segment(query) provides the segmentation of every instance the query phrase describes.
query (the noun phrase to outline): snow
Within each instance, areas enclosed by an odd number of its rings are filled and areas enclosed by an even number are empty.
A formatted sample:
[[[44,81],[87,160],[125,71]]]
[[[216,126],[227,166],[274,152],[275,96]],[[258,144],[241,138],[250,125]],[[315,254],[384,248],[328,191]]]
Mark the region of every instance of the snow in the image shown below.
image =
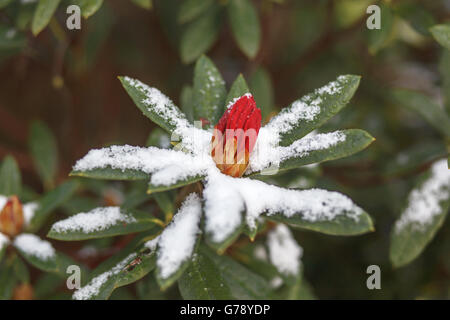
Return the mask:
[[[218,170],[210,172],[206,179],[206,185],[204,190],[206,227],[216,239],[223,239],[230,235],[231,227],[227,224],[216,224],[208,226],[211,221],[220,220],[214,216],[219,215],[223,217],[226,211],[231,221],[237,221],[236,217],[240,209],[246,208],[246,223],[253,230],[256,226],[256,222],[260,215],[264,213],[270,216],[277,213],[281,213],[287,217],[299,216],[303,219],[310,222],[321,221],[329,221],[334,219],[338,216],[346,216],[357,221],[362,210],[347,197],[339,193],[319,189],[301,190],[291,190],[267,184],[261,181],[247,178],[235,178],[221,174]],[[224,198],[223,193],[229,194],[232,198]],[[223,222],[226,218],[220,218]],[[235,222],[232,226],[238,226]]]
[[[118,274],[130,261],[136,257],[136,253],[132,253],[124,259],[111,269],[99,275],[94,278],[85,286],[77,290],[73,295],[73,299],[78,300],[87,300],[98,294],[99,294],[101,287],[112,277]]]
[[[117,224],[130,223],[136,222],[136,219],[131,215],[121,211],[120,207],[100,207],[85,213],[79,213],[66,219],[60,221],[52,225],[51,231],[59,233],[65,233],[73,231],[79,231],[83,233],[90,233],[105,230]]]
[[[270,261],[280,273],[287,276],[291,275],[295,276],[298,275],[303,250],[297,243],[293,237],[289,228],[282,224],[278,224],[274,229],[270,231],[267,237],[267,245],[269,252]]]
[[[290,158],[300,158],[308,156],[310,152],[329,148],[346,140],[346,136],[343,131],[339,131],[310,135],[297,140],[287,147],[279,146],[279,137],[276,131],[264,127],[260,129],[255,148],[250,157],[249,167],[246,172],[246,174],[263,171],[269,168],[279,167],[282,162]]]
[[[7,197],[0,195],[0,212],[6,204],[8,200],[8,197]]]
[[[51,244],[47,241],[41,239],[37,236],[33,234],[28,234],[24,233],[17,236],[14,240],[14,246],[26,254],[30,255],[42,260],[48,260],[55,257],[55,251]]]
[[[24,219],[25,226],[28,226],[33,218],[35,213],[39,208],[39,204],[36,202],[31,202],[23,205],[23,209]]]
[[[191,193],[185,200],[170,224],[164,230],[159,237],[158,246],[157,265],[161,278],[166,279],[175,273],[182,264],[184,262],[190,258],[193,252],[199,231],[199,224],[202,212],[200,199],[195,193]]]
[[[266,250],[266,249],[263,245],[260,245],[256,246],[253,252],[254,257],[258,259],[263,261],[267,261],[268,260],[268,256]]]
[[[156,250],[159,240],[159,236],[158,236],[153,239],[148,241],[144,244],[144,246],[152,251]]]
[[[442,213],[442,209],[440,202],[450,198],[450,171],[447,166],[447,160],[443,159],[434,163],[431,168],[431,176],[418,188],[413,190],[408,197],[408,203],[406,208],[397,222],[396,221],[395,230],[399,232],[411,224],[414,229],[419,230],[432,222],[434,217]]]
[[[9,238],[5,235],[1,233],[0,234],[0,251],[2,251],[5,246],[9,244]]]

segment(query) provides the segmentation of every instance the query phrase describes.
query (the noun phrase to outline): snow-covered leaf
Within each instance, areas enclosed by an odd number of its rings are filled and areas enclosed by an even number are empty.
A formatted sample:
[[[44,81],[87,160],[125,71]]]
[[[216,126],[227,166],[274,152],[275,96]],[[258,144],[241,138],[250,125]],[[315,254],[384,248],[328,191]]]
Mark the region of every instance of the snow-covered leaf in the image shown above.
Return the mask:
[[[281,110],[279,114],[273,117],[266,127],[279,135],[279,144],[286,147],[296,140],[301,138],[310,132],[319,127],[338,112],[350,101],[359,85],[360,77],[353,75],[344,75],[339,77],[334,81],[295,101],[289,106]]]
[[[34,163],[36,170],[43,181],[44,185],[47,189],[53,187],[58,167],[58,157],[56,140],[53,134],[45,124],[39,121],[35,121],[31,126],[29,138],[29,147]]]
[[[79,186],[79,182],[75,180],[72,180],[65,182],[53,190],[47,193],[40,199],[35,203],[36,207],[28,216],[24,210],[27,223],[26,230],[30,232],[34,232],[38,230],[44,224],[55,209],[65,203],[75,193]]]
[[[430,98],[423,94],[415,91],[399,89],[395,91],[394,90],[393,94],[397,101],[407,108],[417,113],[427,121],[431,125],[436,129],[443,135],[450,138],[450,118],[442,108]]]
[[[109,167],[103,168],[95,168],[88,170],[84,171],[80,170],[73,170],[70,174],[70,176],[76,176],[95,179],[116,180],[145,180],[149,178],[148,174],[142,171],[130,169],[117,169]]]
[[[8,237],[0,232],[0,262],[1,264],[2,259],[8,245],[9,245],[10,241]]]
[[[196,175],[194,176],[188,176],[187,178],[179,180],[174,183],[166,185],[161,184],[157,185],[150,183],[149,184],[147,189],[147,193],[150,194],[167,191],[170,190],[178,188],[203,180],[206,177],[203,175]]]
[[[194,119],[198,120],[201,118],[208,120],[213,127],[216,124],[224,112],[224,105],[226,97],[226,92],[225,83],[219,71],[210,59],[205,56],[201,56],[197,61],[195,66],[194,73],[193,87],[194,93],[193,99],[194,109]]]
[[[240,49],[250,58],[254,58],[256,55],[259,49],[261,37],[260,24],[257,11],[251,0],[230,0],[227,7],[228,11],[228,16],[234,37]]]
[[[214,2],[214,0],[186,0],[181,3],[178,14],[178,22],[182,24],[190,21],[196,18],[207,10]]]
[[[86,19],[88,18],[97,12],[101,7],[103,3],[103,0],[74,0],[76,1],[72,1],[72,3],[79,6],[81,10],[82,16]]]
[[[68,241],[108,237],[133,233],[149,230],[159,231],[162,222],[160,222],[147,213],[127,210],[116,207],[100,207],[85,213],[80,213],[55,223],[52,227],[48,234],[49,238]]]
[[[183,275],[179,282],[180,293],[184,299],[269,299],[271,294],[271,289],[268,282],[258,275],[252,272],[243,266],[227,256],[220,256],[204,246],[200,246],[198,253],[191,265]]]
[[[168,287],[180,277],[189,264],[199,241],[199,236],[200,230],[199,226],[202,210],[200,199],[195,193],[191,193],[185,200],[169,225],[164,230],[158,238],[157,247],[157,263],[156,275],[158,283],[163,290]]]
[[[18,195],[21,190],[21,174],[19,168],[15,159],[11,156],[6,156],[3,161],[0,167],[0,195],[8,196],[13,195]]]
[[[31,26],[32,31],[35,36],[38,34],[47,26],[56,10],[61,0],[39,0],[38,4],[35,10]]]
[[[160,128],[156,128],[152,130],[147,139],[146,146],[152,146],[167,149],[171,147],[171,144],[170,137],[167,132],[163,130]]]
[[[418,185],[409,195],[406,207],[399,219],[396,222],[391,237],[390,258],[394,266],[399,267],[407,264],[416,258],[425,248],[442,225],[449,210],[450,206],[450,171],[447,166],[447,161],[444,159],[434,163],[429,171],[425,173]]]
[[[449,50],[450,50],[450,24],[442,24],[440,25],[436,25],[431,28],[430,29],[431,33],[438,43]]]
[[[13,267],[14,266],[10,263],[4,263],[0,264],[0,300],[9,300],[12,298],[13,292],[14,289],[17,281]]]
[[[294,142],[290,146],[284,147],[271,144],[272,139],[263,127],[260,132],[254,153],[252,155],[248,171],[248,176],[268,169],[282,171],[291,169],[310,164],[333,160],[349,156],[366,148],[369,144],[373,142],[374,138],[364,130],[356,129],[351,129],[307,136]]]
[[[234,99],[239,98],[245,94],[250,92],[247,84],[242,74],[239,74],[238,76],[233,83],[227,96],[225,102],[226,100],[226,106],[233,102]]]
[[[47,241],[41,239],[37,236],[33,234],[23,233],[16,237],[13,242],[14,247],[21,253],[25,260],[37,268],[44,271],[49,272],[56,272],[58,269],[58,258],[55,250],[51,244]]]
[[[181,58],[184,63],[190,63],[196,60],[200,56],[209,50],[216,41],[218,37],[220,29],[222,15],[220,6],[213,5],[197,19],[193,21],[185,27],[185,29],[180,41],[180,52]]]
[[[180,110],[171,100],[157,89],[150,87],[138,80],[126,77],[119,77],[121,83],[136,105],[143,113],[146,116],[161,127],[170,133],[180,126],[188,126],[188,122],[184,114]]]

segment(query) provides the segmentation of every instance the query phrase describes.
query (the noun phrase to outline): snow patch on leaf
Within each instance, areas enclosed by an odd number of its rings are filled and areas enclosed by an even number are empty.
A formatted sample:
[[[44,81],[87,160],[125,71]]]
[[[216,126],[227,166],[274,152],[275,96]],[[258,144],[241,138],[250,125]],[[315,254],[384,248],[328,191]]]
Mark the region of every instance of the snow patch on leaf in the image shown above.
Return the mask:
[[[56,256],[55,250],[49,242],[41,239],[37,236],[33,234],[21,234],[14,239],[14,246],[28,255],[33,256],[42,260],[48,260]]]
[[[408,204],[405,210],[402,214],[400,218],[396,223],[395,228],[396,232],[399,232],[407,226],[411,225],[416,229],[421,229],[432,222],[434,217],[442,212],[441,201],[444,201],[450,198],[450,171],[447,166],[447,160],[443,159],[434,163],[431,168],[431,173],[429,178],[420,186],[412,191],[408,197]]]
[[[8,197],[6,197],[2,195],[0,195],[0,212],[6,204],[8,200]]]
[[[167,279],[177,271],[183,263],[192,256],[199,231],[199,224],[201,216],[201,203],[197,194],[192,193],[185,200],[170,224],[159,236],[158,245],[157,266],[159,269],[159,274],[163,279]]]
[[[131,215],[123,213],[120,209],[120,207],[103,207],[99,208],[96,208],[88,212],[79,213],[73,216],[53,224],[51,231],[59,233],[64,233],[74,231],[80,231],[84,233],[90,233],[104,230],[119,223],[131,223],[136,222],[136,219]]]
[[[270,261],[280,273],[289,276],[297,276],[299,271],[303,250],[297,243],[293,237],[289,228],[282,224],[278,224],[274,229],[269,232],[267,239],[267,245],[269,252]]]
[[[10,241],[9,242],[9,238],[5,235],[1,233],[0,234],[0,250],[1,252],[4,248],[4,247],[8,245]]]
[[[118,274],[128,263],[128,262],[136,257],[136,253],[132,253],[124,259],[111,269],[99,275],[94,278],[85,286],[77,290],[73,295],[73,299],[78,300],[87,300],[99,294],[101,287],[112,277]]]
[[[28,226],[33,218],[35,214],[35,213],[39,208],[39,204],[36,202],[31,202],[23,205],[24,222],[26,226]]]

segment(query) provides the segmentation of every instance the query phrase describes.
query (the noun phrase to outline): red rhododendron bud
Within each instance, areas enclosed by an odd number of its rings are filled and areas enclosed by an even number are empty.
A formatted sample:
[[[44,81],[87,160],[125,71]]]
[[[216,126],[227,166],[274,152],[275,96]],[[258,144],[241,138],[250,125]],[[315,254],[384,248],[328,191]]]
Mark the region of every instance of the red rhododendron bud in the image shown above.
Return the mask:
[[[261,111],[257,107],[252,95],[246,94],[235,101],[232,106],[228,108],[215,127],[212,139],[212,150],[211,154],[218,168],[225,174],[235,177],[241,177],[244,173],[248,165],[250,155],[255,145],[261,124]]]
[[[0,232],[1,232],[12,237],[20,233],[22,229],[24,221],[24,217],[22,207],[22,205],[17,197],[18,196],[13,196],[8,199],[8,201],[0,212]]]

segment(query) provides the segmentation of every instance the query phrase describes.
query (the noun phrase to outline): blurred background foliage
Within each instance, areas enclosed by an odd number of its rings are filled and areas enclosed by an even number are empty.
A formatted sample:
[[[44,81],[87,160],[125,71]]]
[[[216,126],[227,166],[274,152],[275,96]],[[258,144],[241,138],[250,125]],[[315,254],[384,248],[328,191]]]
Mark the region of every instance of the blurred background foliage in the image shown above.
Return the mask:
[[[450,21],[450,0],[421,1],[407,0],[378,1],[358,0],[272,0],[250,1],[228,0],[157,0],[53,1],[54,8],[44,21],[36,22],[33,16],[37,6],[47,1],[0,0],[0,160],[10,153],[18,161],[24,184],[20,200],[27,201],[65,181],[73,163],[90,149],[111,144],[155,144],[158,134],[153,124],[141,115],[120,85],[117,76],[126,74],[158,88],[180,105],[190,93],[194,59],[206,52],[218,67],[229,86],[240,72],[244,75],[266,119],[276,110],[342,74],[358,74],[362,76],[361,86],[349,105],[323,128],[327,131],[340,128],[363,128],[378,139],[366,150],[343,160],[329,162],[318,167],[298,170],[274,183],[304,188],[313,186],[344,192],[374,217],[376,229],[374,233],[356,237],[335,237],[307,232],[296,232],[297,239],[304,249],[304,274],[317,298],[368,298],[372,299],[450,298],[450,225],[447,221],[421,256],[406,267],[394,269],[389,260],[389,246],[391,229],[420,173],[427,169],[432,161],[448,155],[448,128],[436,126],[411,107],[408,94],[396,95],[398,88],[413,90],[429,103],[444,105],[450,115],[450,53],[434,40],[429,30],[434,25]],[[106,204],[135,205],[149,200],[139,192],[139,184],[82,181],[82,191],[62,207],[54,219]],[[57,243],[58,250],[93,267],[128,240],[124,237],[78,244]],[[176,287],[161,296],[153,277],[146,282],[139,282],[134,289],[119,289],[112,295],[122,298],[143,297],[150,298],[179,297]],[[66,30],[67,5],[81,4],[84,18],[80,30]],[[367,7],[375,2],[382,8],[382,29],[373,31],[366,29]],[[373,264],[380,265],[382,272],[382,290],[368,290],[366,268]],[[49,297],[50,275],[31,274],[37,297]],[[171,199],[157,199],[166,215],[173,211],[174,194]],[[35,161],[37,153],[45,156],[44,163],[51,163],[51,170]],[[151,200],[146,206],[152,211],[160,211]],[[82,7],[90,2],[94,7]]]

